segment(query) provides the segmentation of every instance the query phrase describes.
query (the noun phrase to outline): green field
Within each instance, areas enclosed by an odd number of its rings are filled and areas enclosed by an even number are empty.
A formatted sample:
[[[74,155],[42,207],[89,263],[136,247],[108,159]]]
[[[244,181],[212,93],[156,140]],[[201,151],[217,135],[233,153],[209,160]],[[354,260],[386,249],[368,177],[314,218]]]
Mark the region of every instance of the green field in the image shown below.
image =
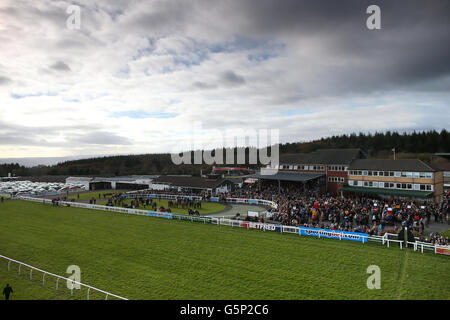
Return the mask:
[[[89,200],[94,197],[97,201],[96,202],[97,205],[107,205],[107,199],[111,197],[109,196],[105,199],[103,198],[103,194],[108,193],[122,193],[127,191],[121,190],[103,190],[103,191],[80,193],[80,198],[78,199],[77,196],[68,196],[68,202],[72,199],[77,200]],[[202,209],[197,209],[201,215],[205,215],[218,212],[223,210],[227,207],[225,205],[218,203],[208,202],[202,201]],[[152,200],[157,203],[157,208],[163,207],[168,209],[168,200],[160,199],[162,200],[154,199]],[[172,207],[171,209],[172,213],[181,214],[188,214],[188,209],[176,208]],[[144,207],[140,206],[135,208],[138,209],[148,210],[152,209],[148,206]],[[128,199],[123,202],[130,205],[132,199]],[[97,197],[101,193],[101,198]]]
[[[316,238],[205,224],[82,209],[70,207],[58,207],[22,201],[8,201],[0,205],[0,254],[10,257],[48,271],[65,276],[66,267],[77,264],[81,269],[81,281],[104,290],[132,299],[450,299],[450,257],[383,247],[379,245]],[[16,292],[16,296],[28,299],[50,299],[71,298],[67,292],[55,297],[53,286],[49,283],[43,288],[37,275],[26,285],[27,272],[19,276],[15,272],[6,272],[6,262],[1,262],[0,267],[1,282],[10,283]],[[381,270],[381,290],[367,290],[366,282],[369,275],[365,271],[369,265],[378,265]],[[73,298],[83,298],[85,293],[76,292]],[[21,292],[21,288],[25,288],[27,292]]]
[[[100,201],[100,200],[104,201],[103,194],[111,194],[124,193],[130,190],[100,190],[102,191],[97,191],[85,192],[79,193],[79,199],[76,194],[70,194],[68,198],[69,202],[71,199],[78,200],[91,200],[89,199],[94,198]],[[99,193],[101,196],[101,198],[99,198]]]
[[[205,215],[222,211],[227,207],[223,204],[211,202],[202,202],[202,208],[197,209],[191,208],[193,210],[198,210],[200,215]],[[153,199],[152,201],[157,203],[157,208],[163,207],[168,209],[168,200],[160,199],[162,200]],[[171,207],[172,213],[179,214],[188,214],[188,208],[184,209],[180,207],[179,208]],[[146,206],[145,208],[141,205],[135,208],[138,209],[151,210],[151,206]],[[98,201],[97,204],[105,205],[108,201]],[[131,205],[131,199],[128,199],[122,202]]]

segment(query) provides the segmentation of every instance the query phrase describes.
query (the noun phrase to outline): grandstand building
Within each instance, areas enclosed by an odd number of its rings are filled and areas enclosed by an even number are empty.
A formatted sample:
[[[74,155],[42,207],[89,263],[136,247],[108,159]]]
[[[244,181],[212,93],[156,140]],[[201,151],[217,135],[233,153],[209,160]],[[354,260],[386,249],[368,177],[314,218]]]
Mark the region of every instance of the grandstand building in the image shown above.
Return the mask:
[[[416,159],[388,160],[386,159],[359,159],[352,162],[348,169],[348,185],[339,189],[343,193],[349,193],[357,195],[375,195],[386,197],[419,200],[423,201],[430,200],[437,202],[442,201],[443,191],[443,172],[420,160]]]
[[[443,171],[444,189],[444,191],[449,192],[450,190],[450,162],[446,162],[444,163],[439,163],[435,165],[436,168],[442,171]]]
[[[311,153],[300,153],[291,155],[281,156],[278,169],[281,171],[296,172],[313,173],[325,175],[326,184],[325,185],[325,192],[333,194],[337,194],[339,189],[346,185],[348,178],[347,171],[351,163],[355,160],[365,158],[366,156],[361,149],[322,149]]]
[[[229,179],[224,178],[210,179],[201,177],[185,176],[160,176],[152,182],[151,189],[160,190],[167,190],[174,189],[178,191],[197,193],[207,192],[208,193],[221,193],[234,190],[235,186],[235,183]]]

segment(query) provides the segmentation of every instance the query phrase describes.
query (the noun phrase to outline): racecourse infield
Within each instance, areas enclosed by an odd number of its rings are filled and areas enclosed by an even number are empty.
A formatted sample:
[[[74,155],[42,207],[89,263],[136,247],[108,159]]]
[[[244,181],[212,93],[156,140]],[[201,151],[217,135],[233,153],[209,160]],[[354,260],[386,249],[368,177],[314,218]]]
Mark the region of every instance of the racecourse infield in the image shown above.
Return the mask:
[[[385,247],[378,245],[328,239],[320,239],[295,235],[214,225],[68,207],[59,207],[16,200],[10,200],[0,204],[0,254],[23,262],[44,270],[65,276],[67,267],[74,264],[80,267],[82,282],[130,299],[365,299],[450,299],[450,257]],[[39,278],[28,280],[25,270],[20,276],[15,272],[6,270],[6,262],[0,261],[0,282],[9,282],[14,287],[15,283],[28,292],[15,291],[24,299],[86,299],[86,291],[77,290],[72,297],[67,292],[56,295],[50,281],[43,286]],[[368,289],[366,283],[368,277],[367,268],[371,265],[378,265],[381,271],[381,289]]]

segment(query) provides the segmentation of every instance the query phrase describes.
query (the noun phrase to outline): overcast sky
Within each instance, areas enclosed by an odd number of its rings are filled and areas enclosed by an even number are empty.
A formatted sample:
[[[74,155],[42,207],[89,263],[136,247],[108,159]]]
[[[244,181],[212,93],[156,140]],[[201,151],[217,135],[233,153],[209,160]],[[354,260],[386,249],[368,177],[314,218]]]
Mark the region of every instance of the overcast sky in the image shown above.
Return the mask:
[[[303,141],[342,133],[394,130],[402,131],[449,128],[450,120],[450,0],[369,1],[233,0],[181,0],[141,1],[119,0],[98,1],[2,0],[0,4],[0,157],[21,157],[168,152],[188,149],[194,124],[201,125],[203,134],[214,128],[223,131],[230,128],[279,129],[281,142]],[[368,30],[366,7],[376,3],[381,9],[381,30]],[[81,12],[80,29],[68,29],[66,22],[70,15],[66,13],[68,5],[80,5]]]

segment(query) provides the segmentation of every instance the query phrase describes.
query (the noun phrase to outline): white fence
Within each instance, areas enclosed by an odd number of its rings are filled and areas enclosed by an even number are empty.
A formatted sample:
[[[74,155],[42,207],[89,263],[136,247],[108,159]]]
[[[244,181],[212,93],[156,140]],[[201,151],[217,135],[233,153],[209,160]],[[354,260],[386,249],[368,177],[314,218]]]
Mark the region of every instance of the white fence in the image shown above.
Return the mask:
[[[195,222],[206,223],[236,227],[242,227],[280,232],[285,233],[292,233],[299,234],[298,227],[287,226],[263,223],[250,222],[246,221],[221,218],[216,218],[205,216],[197,216],[170,214],[171,219]],[[123,213],[145,216],[154,211],[115,207],[63,201],[59,201],[59,205],[65,205],[75,207]],[[448,247],[436,245],[428,243],[420,242],[416,240],[416,242],[410,242],[406,243],[406,247],[410,244],[416,252],[420,248],[421,252],[433,252],[436,254],[447,254]],[[397,237],[397,235],[387,233],[382,236],[367,236],[368,241],[379,243],[388,247],[393,243],[398,243],[400,248],[403,249],[404,245],[404,241],[390,238],[388,237]],[[48,199],[42,199],[30,197],[18,197],[19,199],[42,203],[52,203],[52,200]],[[237,203],[242,203],[242,199],[229,198],[228,200],[232,199]],[[173,195],[163,195],[167,197],[170,196],[176,197]]]
[[[176,195],[166,194],[154,194],[150,193],[146,194],[138,193],[140,191],[133,191],[131,192],[127,192],[126,195],[127,198],[147,198],[145,197],[156,199],[163,199],[174,200],[182,198],[186,198],[195,200],[199,200],[209,201],[207,198],[206,200],[200,196]],[[276,209],[278,205],[274,202],[269,200],[259,199],[234,198],[233,198],[224,198],[224,202],[230,203],[241,204],[254,204],[258,205],[269,206]],[[217,197],[213,197],[211,198],[217,199]],[[210,201],[213,202],[220,202],[218,201]]]
[[[71,279],[67,278],[45,271],[24,263],[7,257],[0,254],[0,258],[4,259],[8,261],[8,272],[11,268],[10,266],[11,262],[18,264],[18,274],[20,275],[22,266],[26,267],[30,269],[30,280],[32,280],[33,272],[34,271],[42,273],[42,280],[43,286],[45,283],[45,276],[48,276],[56,278],[56,291],[58,288],[59,280],[62,280],[72,284],[71,295],[73,295],[73,289],[74,285],[79,285],[83,287],[87,288],[87,300],[91,299],[90,298],[90,294],[91,290],[104,294],[105,294],[105,300],[107,300],[109,296],[117,298],[123,300],[128,300],[128,299],[111,293],[82,283]]]

